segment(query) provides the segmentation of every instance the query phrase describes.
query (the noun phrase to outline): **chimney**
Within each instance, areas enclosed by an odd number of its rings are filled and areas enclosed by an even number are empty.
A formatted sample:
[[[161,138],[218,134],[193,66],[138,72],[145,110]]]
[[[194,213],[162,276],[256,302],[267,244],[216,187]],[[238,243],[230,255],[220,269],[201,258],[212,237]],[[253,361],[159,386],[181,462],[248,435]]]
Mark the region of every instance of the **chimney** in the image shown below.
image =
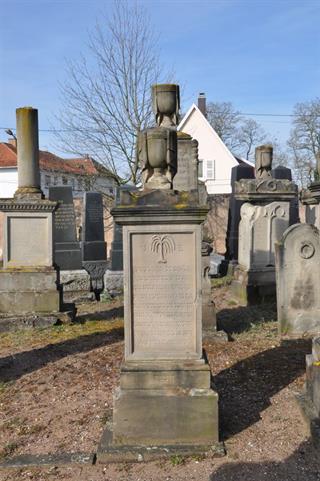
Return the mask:
[[[17,147],[17,139],[15,138],[9,138],[7,142],[9,144],[15,146],[13,147]]]
[[[206,108],[206,98],[205,93],[199,93],[198,100],[198,107],[199,109],[205,117],[207,117]]]

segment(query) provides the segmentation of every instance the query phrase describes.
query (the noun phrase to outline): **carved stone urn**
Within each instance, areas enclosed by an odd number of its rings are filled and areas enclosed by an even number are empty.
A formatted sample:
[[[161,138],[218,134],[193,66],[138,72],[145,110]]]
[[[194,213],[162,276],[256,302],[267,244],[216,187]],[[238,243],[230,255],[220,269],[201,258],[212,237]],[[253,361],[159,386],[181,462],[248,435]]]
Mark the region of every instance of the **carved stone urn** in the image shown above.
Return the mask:
[[[178,120],[178,116],[180,105],[180,96],[179,85],[173,84],[154,84],[152,88],[153,110],[156,117],[156,121],[158,126],[167,127],[176,127]]]
[[[177,169],[176,167],[177,161],[177,136],[176,131],[161,127],[157,127],[139,133],[138,148],[139,157],[142,162],[142,173],[144,184],[149,189],[172,189],[172,181]]]

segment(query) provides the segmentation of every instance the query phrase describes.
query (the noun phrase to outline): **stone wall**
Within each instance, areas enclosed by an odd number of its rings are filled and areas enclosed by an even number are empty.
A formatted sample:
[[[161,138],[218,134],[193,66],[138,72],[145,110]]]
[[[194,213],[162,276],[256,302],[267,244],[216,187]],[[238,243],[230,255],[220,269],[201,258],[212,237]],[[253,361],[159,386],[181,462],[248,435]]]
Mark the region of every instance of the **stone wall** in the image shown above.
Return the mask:
[[[209,195],[207,200],[210,210],[205,221],[203,230],[204,238],[211,242],[214,250],[220,254],[225,254],[226,250],[226,238],[228,222],[228,214],[230,194],[218,194],[214,195]]]

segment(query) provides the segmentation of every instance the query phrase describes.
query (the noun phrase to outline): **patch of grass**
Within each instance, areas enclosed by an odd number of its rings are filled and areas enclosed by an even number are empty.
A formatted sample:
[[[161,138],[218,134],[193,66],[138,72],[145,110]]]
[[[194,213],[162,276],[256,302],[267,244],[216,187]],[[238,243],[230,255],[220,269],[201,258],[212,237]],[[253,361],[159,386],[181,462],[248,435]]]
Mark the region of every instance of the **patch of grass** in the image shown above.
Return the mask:
[[[172,466],[176,466],[181,465],[185,463],[185,457],[184,457],[180,455],[174,455],[170,457],[170,461],[172,465]]]
[[[224,287],[230,285],[233,279],[233,276],[231,275],[227,275],[227,276],[215,278],[211,278],[211,284],[213,288],[217,288]]]
[[[108,332],[123,327],[123,319],[119,318],[117,318],[110,320],[104,320],[92,321],[83,323],[65,324],[43,328],[21,329],[0,334],[0,349],[7,349],[14,350],[22,347],[24,350],[26,347],[33,348],[47,344],[54,344],[87,335],[96,334],[103,332]],[[5,384],[0,382],[0,394],[5,387],[1,385]]]
[[[14,451],[18,448],[18,444],[15,442],[9,442],[4,446],[2,450],[0,450],[0,459],[2,459],[8,457],[13,454]]]
[[[0,381],[0,396],[5,393],[5,392],[9,386],[11,384],[8,382]]]
[[[206,459],[206,455],[204,454],[195,454],[191,456],[191,459],[197,462],[198,462],[202,461]]]

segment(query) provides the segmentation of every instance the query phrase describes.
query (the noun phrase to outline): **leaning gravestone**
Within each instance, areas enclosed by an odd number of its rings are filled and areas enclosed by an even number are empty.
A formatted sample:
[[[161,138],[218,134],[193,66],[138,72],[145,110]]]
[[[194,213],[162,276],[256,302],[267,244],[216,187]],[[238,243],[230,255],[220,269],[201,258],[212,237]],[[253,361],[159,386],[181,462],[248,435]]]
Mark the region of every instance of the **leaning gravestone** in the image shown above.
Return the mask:
[[[103,202],[102,194],[95,192],[85,192],[84,199],[84,210],[81,247],[82,247],[82,264],[85,270],[89,273],[90,277],[91,290],[95,293],[97,299],[99,299],[100,294],[104,288],[104,283],[103,279],[107,264],[106,255],[106,243],[104,239]]]
[[[306,224],[296,224],[286,229],[280,242],[276,244],[277,301],[279,329],[281,335],[294,336],[314,335],[320,332],[320,274],[319,270],[320,260],[320,244],[319,231],[316,227]]]
[[[56,266],[61,270],[72,270],[81,269],[81,254],[80,245],[77,240],[75,215],[74,208],[72,190],[71,186],[55,186],[53,187],[49,187],[49,200],[58,202],[58,206],[54,214],[54,230],[53,234],[54,240],[54,261]]]

